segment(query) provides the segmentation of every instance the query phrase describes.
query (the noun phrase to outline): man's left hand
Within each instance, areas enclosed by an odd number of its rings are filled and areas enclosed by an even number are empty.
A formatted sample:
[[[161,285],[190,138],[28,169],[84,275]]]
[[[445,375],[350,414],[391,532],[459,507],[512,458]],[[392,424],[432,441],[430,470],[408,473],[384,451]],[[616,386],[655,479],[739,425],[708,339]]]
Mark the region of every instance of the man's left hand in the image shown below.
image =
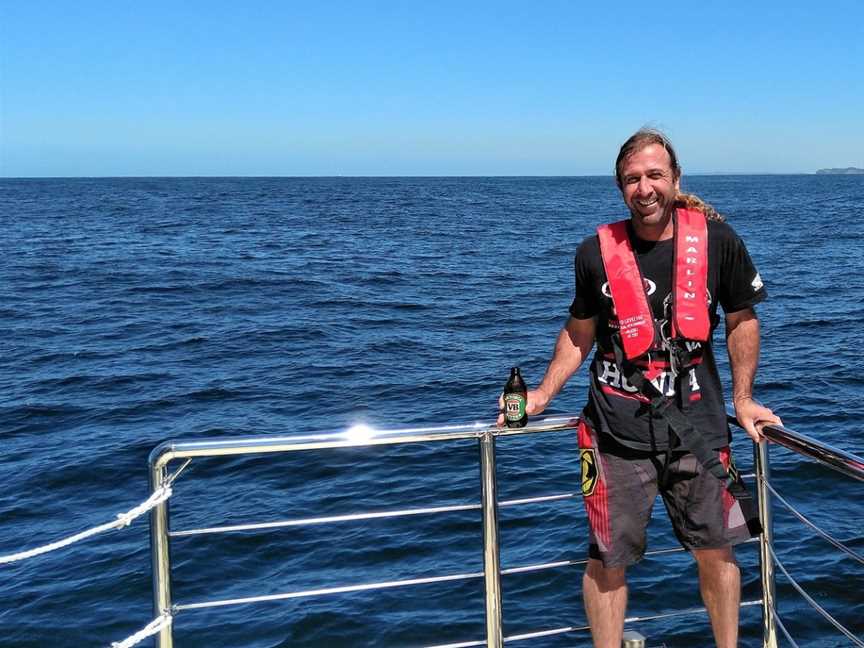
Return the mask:
[[[764,439],[756,425],[764,424],[775,424],[782,425],[781,419],[772,412],[772,410],[760,404],[751,397],[742,397],[734,400],[734,405],[736,417],[738,421],[751,439],[757,443]]]

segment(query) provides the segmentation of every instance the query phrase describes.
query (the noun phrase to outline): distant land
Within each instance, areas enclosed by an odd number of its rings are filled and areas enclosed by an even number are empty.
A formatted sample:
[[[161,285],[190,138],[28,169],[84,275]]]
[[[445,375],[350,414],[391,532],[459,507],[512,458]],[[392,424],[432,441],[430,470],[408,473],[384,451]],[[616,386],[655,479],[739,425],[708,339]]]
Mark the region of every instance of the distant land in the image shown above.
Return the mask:
[[[828,174],[851,175],[864,175],[864,169],[855,167],[848,167],[846,168],[827,168],[816,171],[816,174]]]

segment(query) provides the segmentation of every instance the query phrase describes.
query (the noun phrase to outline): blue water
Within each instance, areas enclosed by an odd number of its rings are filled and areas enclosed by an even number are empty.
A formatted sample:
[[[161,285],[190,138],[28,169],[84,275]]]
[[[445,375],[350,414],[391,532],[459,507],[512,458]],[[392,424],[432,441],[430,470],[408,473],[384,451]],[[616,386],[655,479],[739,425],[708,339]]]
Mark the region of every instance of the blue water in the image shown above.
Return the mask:
[[[0,555],[34,546],[108,520],[147,498],[147,453],[163,440],[340,430],[356,422],[392,427],[490,419],[510,366],[520,365],[530,384],[539,381],[572,297],[572,254],[596,224],[622,217],[621,201],[609,178],[239,179],[153,179],[0,180],[0,436]],[[860,370],[864,311],[864,181],[850,176],[691,177],[684,185],[716,205],[744,237],[769,289],[770,300],[759,307],[764,340],[757,392],[791,427],[853,452],[863,453],[864,379]],[[174,601],[185,603],[347,584],[481,570],[480,515],[473,512],[175,539]],[[354,449],[263,458],[196,460],[177,482],[171,506],[175,529],[478,500],[477,448],[472,442],[446,444]],[[185,647],[418,646],[483,638],[482,583],[469,581],[184,612],[175,619],[176,646]],[[127,529],[0,569],[0,646],[106,646],[131,634],[152,619],[148,525],[145,517]],[[777,509],[778,554],[816,599],[859,635],[864,634],[864,567],[842,556]],[[805,513],[860,552],[864,547],[862,488],[779,449],[773,451],[774,483]],[[586,526],[580,501],[503,508],[501,531],[504,567],[585,556]],[[583,624],[579,567],[503,577],[506,634]],[[501,498],[569,492],[577,487],[574,437],[563,433],[498,442]],[[698,605],[695,570],[686,554],[647,560],[631,570],[631,615]],[[801,646],[848,646],[780,576],[781,614]],[[708,646],[709,628],[700,616],[637,625],[656,645]],[[577,412],[583,404],[586,382],[580,373],[553,404],[555,411]],[[752,544],[739,552],[747,600],[759,596]],[[742,612],[743,646],[757,645],[759,610],[755,606]],[[664,515],[652,522],[651,549],[675,545]],[[548,647],[588,645],[585,632],[524,643]],[[749,464],[749,446],[739,434],[738,463]]]

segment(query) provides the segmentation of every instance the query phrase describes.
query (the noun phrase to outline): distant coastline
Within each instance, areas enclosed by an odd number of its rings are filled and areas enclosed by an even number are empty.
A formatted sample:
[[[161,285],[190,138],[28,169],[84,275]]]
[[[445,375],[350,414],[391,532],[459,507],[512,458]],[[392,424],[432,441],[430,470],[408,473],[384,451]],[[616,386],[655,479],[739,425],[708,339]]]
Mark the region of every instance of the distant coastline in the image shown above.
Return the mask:
[[[864,169],[855,167],[847,167],[845,168],[827,168],[816,171],[816,174],[823,174],[846,175],[864,175]]]

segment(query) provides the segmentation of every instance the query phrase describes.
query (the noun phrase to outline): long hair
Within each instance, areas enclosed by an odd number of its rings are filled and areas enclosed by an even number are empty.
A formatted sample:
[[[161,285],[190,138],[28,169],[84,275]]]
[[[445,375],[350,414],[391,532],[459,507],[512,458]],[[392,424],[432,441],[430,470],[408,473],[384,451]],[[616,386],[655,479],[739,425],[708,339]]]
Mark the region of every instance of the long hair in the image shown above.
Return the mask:
[[[711,205],[705,202],[700,198],[694,194],[684,193],[679,193],[676,197],[674,203],[674,207],[682,207],[688,209],[694,209],[702,212],[709,221],[725,222],[726,218],[721,214]]]

